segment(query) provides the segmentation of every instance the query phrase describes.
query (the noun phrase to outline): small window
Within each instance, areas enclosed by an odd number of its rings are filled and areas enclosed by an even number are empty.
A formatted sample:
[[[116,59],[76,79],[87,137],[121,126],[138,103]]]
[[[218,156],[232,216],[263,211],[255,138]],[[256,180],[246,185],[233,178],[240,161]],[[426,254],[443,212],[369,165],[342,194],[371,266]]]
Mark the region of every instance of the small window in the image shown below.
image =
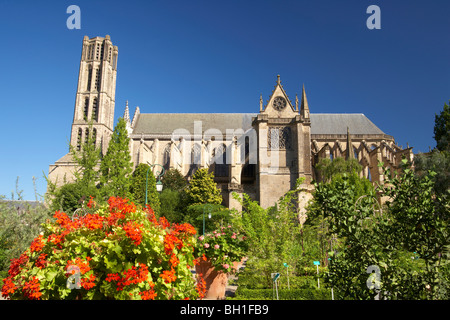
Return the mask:
[[[98,68],[97,67],[96,72],[94,85],[94,89],[98,91],[100,90],[100,85],[99,87],[100,79],[100,69]]]
[[[169,170],[170,168],[170,155],[171,151],[170,144],[167,144],[165,148],[163,154],[163,166],[165,170]]]
[[[104,52],[104,43],[102,43],[101,48],[100,56],[100,60],[103,60]]]
[[[95,146],[96,144],[97,131],[95,127],[93,130],[93,134],[92,141]]]
[[[80,127],[78,130],[77,143],[76,150],[79,151],[81,150],[81,146],[82,134],[82,130]]]
[[[88,72],[87,87],[87,91],[90,91],[91,90],[91,86],[92,72],[92,66],[89,66]]]
[[[229,167],[227,163],[227,157],[226,146],[222,144],[215,149],[214,159],[215,157],[215,177],[228,177],[229,175]]]
[[[84,111],[84,120],[87,120],[88,118],[89,101],[89,98],[85,98]]]
[[[98,102],[97,98],[94,98],[93,102],[92,113],[92,119],[97,122],[98,122]]]

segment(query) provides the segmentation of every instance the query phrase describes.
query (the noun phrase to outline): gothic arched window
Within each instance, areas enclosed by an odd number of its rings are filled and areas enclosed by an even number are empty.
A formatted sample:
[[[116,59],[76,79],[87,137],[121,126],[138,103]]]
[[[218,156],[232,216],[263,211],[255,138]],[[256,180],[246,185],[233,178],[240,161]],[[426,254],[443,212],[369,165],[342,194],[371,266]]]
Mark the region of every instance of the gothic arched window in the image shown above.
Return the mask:
[[[77,141],[77,143],[76,150],[79,151],[81,150],[81,146],[82,134],[82,130],[80,127],[78,130]]]
[[[191,150],[191,163],[190,174],[192,174],[200,167],[201,161],[201,147],[198,143],[194,144]]]
[[[95,77],[94,88],[95,90],[100,91],[100,69],[98,68],[97,67]]]
[[[268,147],[272,150],[287,150],[291,149],[291,131],[290,127],[286,126],[287,127],[269,127],[268,134]]]
[[[90,91],[91,90],[91,86],[92,72],[92,66],[89,66],[88,71],[87,87],[87,91]]]
[[[357,161],[358,159],[358,152],[356,148],[353,148],[354,153],[354,157]]]
[[[93,101],[92,114],[92,119],[97,122],[98,122],[98,99],[96,98],[95,97]]]
[[[88,118],[89,101],[89,98],[85,98],[84,111],[84,120],[87,120]]]
[[[244,147],[245,153],[245,161],[242,169],[241,176],[241,180],[244,184],[247,180],[249,180],[253,181],[256,175],[256,165],[251,163],[250,162],[250,137],[246,136],[245,139]]]
[[[170,145],[169,143],[165,148],[163,154],[163,166],[165,170],[169,170],[170,166],[170,154],[171,150]]]
[[[214,155],[215,165],[215,169],[214,171],[215,177],[228,177],[229,175],[229,167],[227,163],[227,156],[226,147],[223,143],[216,148],[215,149]]]

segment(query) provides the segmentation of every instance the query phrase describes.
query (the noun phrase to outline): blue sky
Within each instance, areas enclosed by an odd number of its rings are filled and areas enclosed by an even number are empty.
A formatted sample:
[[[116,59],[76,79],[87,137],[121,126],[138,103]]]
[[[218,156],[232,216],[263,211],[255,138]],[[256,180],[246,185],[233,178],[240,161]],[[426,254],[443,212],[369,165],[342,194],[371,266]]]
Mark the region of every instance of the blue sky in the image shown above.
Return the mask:
[[[38,193],[43,194],[47,188],[43,173],[48,174],[48,166],[67,153],[74,107],[83,35],[91,37],[110,35],[113,43],[119,47],[115,119],[123,115],[126,99],[133,113],[136,105],[143,112],[259,112],[259,94],[267,101],[276,83],[277,74],[281,74],[281,81],[292,102],[304,83],[311,113],[363,113],[387,134],[394,136],[398,144],[406,147],[407,141],[418,153],[436,145],[433,136],[434,117],[450,99],[450,1],[349,0],[345,1],[253,1],[247,0],[193,1],[40,1],[0,0],[0,103],[2,124],[0,130],[0,193],[10,198],[18,176],[24,199],[34,200],[32,177],[37,177],[36,185]],[[66,27],[67,7],[73,3],[81,8],[81,30],[70,30]],[[381,30],[370,30],[366,27],[367,7],[373,4],[381,8]]]

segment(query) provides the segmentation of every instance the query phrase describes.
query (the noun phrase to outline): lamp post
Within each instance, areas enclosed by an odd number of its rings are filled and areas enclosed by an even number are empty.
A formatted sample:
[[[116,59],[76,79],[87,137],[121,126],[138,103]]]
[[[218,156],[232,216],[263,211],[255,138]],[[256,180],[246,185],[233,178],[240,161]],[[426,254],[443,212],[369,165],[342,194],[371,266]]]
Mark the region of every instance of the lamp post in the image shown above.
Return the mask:
[[[208,217],[210,220],[211,216],[211,211],[212,205],[210,204],[206,204],[205,206],[204,204],[203,211],[203,237],[205,234],[205,210],[207,206],[209,209],[208,213],[209,211]]]
[[[147,205],[147,200],[148,182],[148,175],[151,168],[152,170],[155,166],[159,166],[161,167],[161,171],[157,171],[156,173],[157,177],[156,188],[158,192],[161,192],[163,187],[163,185],[160,179],[164,174],[164,168],[162,165],[158,164],[150,165],[152,164],[150,164],[146,174],[146,182],[145,201],[145,205]]]
[[[283,263],[284,267],[286,267],[287,273],[287,279],[288,285],[288,289],[290,289],[289,280],[289,274],[288,270],[289,266],[287,263]]]

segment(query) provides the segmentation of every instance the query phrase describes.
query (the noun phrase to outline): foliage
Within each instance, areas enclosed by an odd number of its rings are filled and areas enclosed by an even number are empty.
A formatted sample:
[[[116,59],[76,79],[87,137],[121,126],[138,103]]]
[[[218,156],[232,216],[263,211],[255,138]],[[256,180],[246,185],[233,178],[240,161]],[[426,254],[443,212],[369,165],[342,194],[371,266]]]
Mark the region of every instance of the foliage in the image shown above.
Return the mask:
[[[236,200],[240,201],[243,207],[243,211],[241,215],[237,215],[232,221],[242,232],[246,234],[248,243],[248,253],[247,268],[251,269],[253,273],[259,275],[259,281],[265,285],[270,285],[272,273],[284,268],[282,264],[286,263],[291,266],[290,270],[291,272],[297,268],[298,264],[303,262],[299,258],[302,253],[300,244],[302,240],[302,227],[298,219],[298,212],[295,200],[301,190],[299,188],[302,182],[298,180],[296,189],[288,193],[278,201],[277,206],[266,209],[261,208],[257,202],[250,199],[248,195],[244,194],[242,199],[236,194],[233,195]]]
[[[33,206],[28,202],[22,200],[19,194],[19,200],[14,202],[6,201],[4,197],[0,195],[0,279],[6,276],[10,260],[17,257],[29,246],[32,241],[42,230],[40,226],[45,220],[51,217],[50,211],[40,202]]]
[[[56,188],[53,194],[55,196],[51,202],[50,207],[53,212],[58,210],[70,213],[73,213],[77,209],[82,207],[83,203],[89,201],[89,195],[96,198],[100,196],[99,190],[94,186],[86,186],[85,184],[78,182],[63,184],[60,188]]]
[[[167,188],[164,188],[160,195],[159,194],[160,208],[159,215],[168,219],[169,221],[177,223],[184,222],[188,222],[192,224],[185,216],[185,212],[186,194],[184,191],[178,191]]]
[[[126,121],[120,117],[118,122],[114,129],[113,134],[109,142],[107,151],[101,162],[100,167],[101,176],[100,179],[102,193],[108,197],[114,195],[124,197],[130,197],[130,192],[129,191],[131,183],[130,175],[131,175],[133,166],[129,149],[130,141],[126,127]]]
[[[337,289],[341,296],[359,299],[373,299],[378,292],[382,298],[393,299],[421,299],[426,298],[437,299],[439,290],[438,276],[441,265],[446,263],[442,258],[442,254],[449,243],[448,220],[448,200],[441,198],[433,193],[432,173],[420,180],[407,166],[407,162],[403,159],[403,173],[391,179],[389,171],[385,170],[386,185],[378,190],[381,196],[391,198],[384,209],[379,205],[377,197],[374,193],[359,197],[355,202],[356,188],[350,182],[350,177],[344,177],[332,184],[316,184],[315,200],[321,209],[310,213],[320,213],[327,220],[329,227],[326,234],[330,237],[336,235],[342,242],[341,246],[329,252],[331,259],[325,279],[329,285]],[[381,282],[379,290],[369,289],[367,284],[369,276],[366,271],[369,266],[376,266],[380,269]]]
[[[195,204],[189,206],[185,209],[185,213],[183,221],[191,224],[197,229],[199,233],[203,233],[203,221],[205,221],[205,232],[211,232],[215,229],[217,229],[221,226],[230,224],[232,219],[232,214],[230,210],[223,206],[218,204]]]
[[[431,152],[426,154],[424,153],[420,153],[414,156],[415,173],[420,177],[425,177],[428,173],[428,171],[432,171],[436,173],[432,178],[434,182],[434,191],[439,194],[444,194],[449,192],[450,186],[450,151],[440,151],[437,149],[435,149]]]
[[[196,204],[203,204],[207,203],[216,204],[221,204],[222,200],[221,191],[217,187],[214,181],[214,174],[208,172],[208,169],[204,168],[196,171],[191,180],[190,181],[188,190],[186,191],[189,205]]]
[[[432,299],[443,298],[438,295],[440,285],[439,276],[441,269],[441,265],[450,262],[442,259],[444,252],[450,244],[450,205],[447,193],[440,195],[433,192],[434,186],[433,177],[435,173],[431,171],[422,179],[418,178],[408,166],[406,159],[402,163],[404,174],[388,180],[388,184],[382,189],[383,194],[391,199],[387,203],[388,212],[392,218],[386,231],[391,233],[392,246],[398,250],[409,252],[415,252],[423,263],[422,275],[411,279],[405,276],[405,286],[416,287],[410,294],[418,297],[426,293],[426,297]]]
[[[97,208],[91,198],[85,211],[85,215],[71,220],[65,213],[57,211],[54,216],[56,221],[43,224],[44,231],[34,239],[30,246],[19,258],[12,261],[7,278],[3,280],[2,294],[12,299],[182,299],[186,298],[195,299],[203,296],[204,292],[201,286],[196,284],[188,267],[194,264],[193,248],[196,244],[195,231],[193,227],[187,224],[170,224],[164,217],[157,220],[151,208],[140,209],[126,199],[110,197],[108,204]]]
[[[75,146],[69,144],[70,155],[71,155],[76,164],[76,169],[74,172],[75,181],[79,183],[79,185],[89,188],[95,187],[99,177],[98,166],[101,160],[101,152],[100,148],[96,145],[95,140],[93,127],[93,123],[91,120],[88,125],[89,134],[86,138],[84,143],[81,143],[81,150],[77,150]]]
[[[346,159],[339,157],[332,160],[328,158],[322,158],[315,167],[319,175],[319,181],[328,182],[332,179],[333,176],[340,175],[345,174],[343,173],[351,174],[355,172],[358,173],[362,171],[362,167],[356,159]]]
[[[149,171],[150,167],[148,164],[140,163],[136,168],[133,173],[131,178],[131,182],[130,193],[132,194],[134,202],[137,204],[145,205],[146,196],[145,192],[147,186],[147,203],[154,211],[158,216],[161,208],[160,201],[158,193],[156,189],[156,179],[152,171]],[[147,175],[148,177],[148,183],[147,180]]]
[[[450,106],[450,100],[448,105],[445,103],[443,109],[438,116],[436,113],[435,115],[434,138],[437,144],[436,148],[441,151],[445,151],[450,152],[450,109],[449,104]]]
[[[326,288],[319,289],[317,288],[299,289],[278,289],[278,296],[279,300],[331,300],[331,290]],[[276,300],[276,293],[274,289],[251,289],[239,287],[237,288],[236,293],[235,299],[240,300]]]
[[[247,250],[247,244],[245,235],[240,234],[239,231],[233,231],[231,224],[226,227],[222,227],[212,232],[198,237],[199,242],[199,246],[197,246],[195,253],[198,258],[201,259],[210,261],[211,265],[218,271],[231,272],[233,267],[233,262],[240,262],[245,255]]]
[[[421,178],[427,175],[428,171],[433,171],[437,174],[433,178],[435,192],[442,195],[448,194],[450,191],[450,106],[444,103],[444,107],[439,115],[435,114],[434,138],[436,142],[436,147],[428,153],[420,153],[414,156],[414,163],[415,171]]]
[[[170,169],[165,172],[161,179],[161,183],[162,182],[164,187],[163,190],[168,189],[172,190],[179,191],[183,190],[188,184],[187,180],[184,177],[179,170],[175,169]]]

